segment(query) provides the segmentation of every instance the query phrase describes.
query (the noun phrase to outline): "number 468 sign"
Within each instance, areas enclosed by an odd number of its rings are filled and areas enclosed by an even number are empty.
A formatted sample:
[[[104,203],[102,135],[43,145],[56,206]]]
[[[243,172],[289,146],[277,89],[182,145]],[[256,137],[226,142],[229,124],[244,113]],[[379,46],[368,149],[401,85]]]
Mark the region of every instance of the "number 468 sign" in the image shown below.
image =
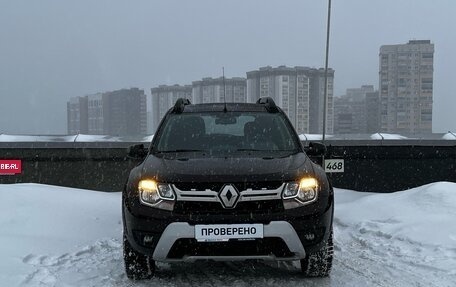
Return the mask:
[[[335,173],[340,172],[338,173],[344,172],[344,160],[342,159],[326,159],[324,164],[325,170],[325,172]]]

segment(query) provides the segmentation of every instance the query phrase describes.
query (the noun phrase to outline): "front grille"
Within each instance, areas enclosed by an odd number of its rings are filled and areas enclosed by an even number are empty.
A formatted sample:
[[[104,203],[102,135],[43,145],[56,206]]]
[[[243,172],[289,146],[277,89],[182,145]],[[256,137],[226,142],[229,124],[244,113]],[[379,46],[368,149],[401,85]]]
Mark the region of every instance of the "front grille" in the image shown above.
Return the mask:
[[[174,184],[173,188],[176,194],[176,202],[174,208],[174,212],[182,214],[200,214],[221,213],[243,212],[250,213],[271,213],[278,212],[283,210],[283,203],[281,199],[283,189],[285,184],[281,182],[244,182],[242,183],[184,183]],[[229,197],[222,198],[226,192],[225,185],[230,185],[236,189],[228,192]],[[229,206],[225,203],[233,197],[235,197]]]
[[[248,189],[259,190],[263,189],[272,190],[279,188],[284,182],[278,181],[265,181],[263,182],[245,182],[229,183],[236,187],[238,191],[246,190]],[[192,190],[198,190],[203,191],[207,189],[217,192],[221,190],[226,183],[210,182],[204,182],[200,183],[177,183],[173,185],[181,190],[189,191]]]
[[[223,214],[234,214],[234,213],[238,215],[243,214],[269,214],[282,211],[284,210],[283,204],[283,200],[267,200],[263,201],[255,201],[239,202],[235,208],[231,209],[226,209],[218,202],[185,201],[176,201],[174,208],[174,212],[178,214],[189,215],[200,215]]]
[[[168,255],[168,259],[181,259],[185,256],[265,256],[272,255],[283,258],[286,257],[292,257],[293,255],[285,243],[281,238],[271,237],[267,238],[252,240],[231,240],[227,242],[199,242],[195,239],[184,238],[176,240]]]

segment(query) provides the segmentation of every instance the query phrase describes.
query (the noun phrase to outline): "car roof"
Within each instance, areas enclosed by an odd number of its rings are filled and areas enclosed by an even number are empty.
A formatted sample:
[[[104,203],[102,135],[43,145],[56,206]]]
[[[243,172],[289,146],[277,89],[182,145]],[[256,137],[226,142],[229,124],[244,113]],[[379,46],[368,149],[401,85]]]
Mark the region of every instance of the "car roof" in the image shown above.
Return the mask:
[[[207,112],[211,112],[224,111],[225,105],[224,103],[207,103],[203,104],[193,104],[185,105],[183,112],[184,113]],[[267,112],[266,106],[262,104],[248,103],[226,103],[226,109],[228,112],[235,111],[242,111],[263,112]]]

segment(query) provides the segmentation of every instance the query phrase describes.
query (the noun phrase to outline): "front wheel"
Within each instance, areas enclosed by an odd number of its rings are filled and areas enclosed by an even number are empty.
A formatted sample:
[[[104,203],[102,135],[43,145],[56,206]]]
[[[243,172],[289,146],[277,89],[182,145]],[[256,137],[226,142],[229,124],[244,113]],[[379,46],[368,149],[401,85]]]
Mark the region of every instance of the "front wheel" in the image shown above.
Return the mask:
[[[151,258],[151,257],[138,252],[133,249],[127,239],[125,233],[123,236],[123,254],[126,274],[129,279],[136,280],[149,279],[153,277],[155,272],[155,262]]]
[[[301,260],[301,268],[304,276],[309,277],[325,277],[329,276],[332,267],[333,255],[333,234],[332,229],[328,239],[325,243],[323,247],[319,250],[313,253],[307,254],[305,258]]]

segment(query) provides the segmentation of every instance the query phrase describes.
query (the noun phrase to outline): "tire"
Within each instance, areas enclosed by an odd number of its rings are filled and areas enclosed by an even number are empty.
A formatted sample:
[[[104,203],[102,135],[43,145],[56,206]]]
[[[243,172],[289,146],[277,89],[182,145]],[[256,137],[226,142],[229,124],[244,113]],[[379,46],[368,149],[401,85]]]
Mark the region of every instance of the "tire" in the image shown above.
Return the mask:
[[[148,256],[133,250],[124,233],[123,238],[123,254],[126,274],[129,279],[136,280],[150,279],[154,276],[155,270],[155,262]]]
[[[301,266],[302,272],[305,277],[325,277],[329,276],[332,267],[333,255],[333,231],[331,230],[328,240],[325,243],[323,247],[319,250],[313,253],[307,254],[305,258],[301,260]]]

